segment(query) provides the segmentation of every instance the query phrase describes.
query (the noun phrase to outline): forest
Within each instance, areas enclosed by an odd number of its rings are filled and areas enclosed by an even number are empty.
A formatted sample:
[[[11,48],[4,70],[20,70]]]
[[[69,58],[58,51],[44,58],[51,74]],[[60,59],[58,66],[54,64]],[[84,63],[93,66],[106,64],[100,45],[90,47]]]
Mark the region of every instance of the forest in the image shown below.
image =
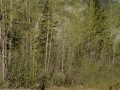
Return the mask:
[[[59,0],[0,0],[0,88],[32,88],[39,84],[44,84],[48,87],[53,86],[59,86],[66,87],[73,86],[96,87],[98,88],[103,87],[108,87],[112,85],[120,82],[120,21],[120,0]]]

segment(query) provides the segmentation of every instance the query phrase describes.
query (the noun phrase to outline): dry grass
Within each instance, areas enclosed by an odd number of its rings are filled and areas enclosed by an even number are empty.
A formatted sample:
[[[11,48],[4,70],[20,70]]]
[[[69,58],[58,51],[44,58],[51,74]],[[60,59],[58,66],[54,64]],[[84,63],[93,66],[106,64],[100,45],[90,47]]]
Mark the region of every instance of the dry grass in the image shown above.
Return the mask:
[[[50,87],[45,90],[100,90],[98,89],[93,88],[89,88],[87,89],[88,88],[85,89],[84,87],[80,86],[68,87],[60,87],[52,86],[54,87]]]
[[[66,87],[61,87],[53,86],[45,89],[48,90],[109,90],[107,89],[103,89],[91,88],[85,88],[82,86],[78,86]],[[22,89],[0,89],[1,90],[32,90],[30,89],[24,89],[20,88]]]
[[[1,90],[31,90],[29,89],[0,89]]]

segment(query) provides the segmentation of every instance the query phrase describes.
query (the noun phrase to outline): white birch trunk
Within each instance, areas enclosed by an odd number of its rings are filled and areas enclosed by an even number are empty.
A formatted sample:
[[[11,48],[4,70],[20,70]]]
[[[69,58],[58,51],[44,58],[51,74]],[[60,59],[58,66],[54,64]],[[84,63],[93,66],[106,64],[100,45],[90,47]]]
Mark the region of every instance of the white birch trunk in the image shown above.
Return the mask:
[[[46,47],[45,60],[45,72],[47,72],[47,68],[48,56],[48,50],[49,38],[49,33],[50,25],[50,21],[48,19],[47,28],[47,34]],[[50,16],[46,17],[49,18],[49,17]]]

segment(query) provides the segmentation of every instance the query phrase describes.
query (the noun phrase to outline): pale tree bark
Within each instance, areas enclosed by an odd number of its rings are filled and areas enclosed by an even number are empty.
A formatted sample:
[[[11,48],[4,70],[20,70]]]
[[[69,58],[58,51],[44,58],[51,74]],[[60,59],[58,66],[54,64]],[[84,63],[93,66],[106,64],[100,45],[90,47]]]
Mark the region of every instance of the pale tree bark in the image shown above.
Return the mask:
[[[0,52],[0,60],[2,68],[2,72],[1,70],[2,74],[2,78],[4,82],[5,76],[5,59],[4,61],[5,55],[5,39],[3,38],[5,38],[2,31],[2,20],[3,22],[2,18],[3,20],[2,16],[3,17],[2,15],[0,22],[0,49],[1,47]],[[3,12],[2,7],[3,1],[1,0],[0,2],[1,6],[0,4],[1,8],[0,7],[1,10],[1,16],[2,14],[2,10]]]
[[[47,65],[47,72],[49,69],[50,64],[51,52],[51,41],[50,39],[49,46],[48,56]]]
[[[45,60],[45,72],[47,72],[47,68],[48,56],[48,50],[49,46],[48,48],[49,40],[49,35],[50,23],[49,19],[48,19],[47,26],[47,34],[46,47]],[[49,18],[49,14],[48,17],[46,17]]]
[[[1,20],[0,22],[0,67],[2,67],[2,45],[1,32]],[[1,76],[1,71],[0,74]]]
[[[115,60],[116,48],[116,40],[113,46],[113,55],[112,64],[114,64]]]
[[[11,62],[11,51],[12,39],[11,35],[12,33],[12,24],[13,18],[12,14],[14,13],[12,11],[13,7],[12,9],[13,5],[12,6],[13,2],[12,0],[10,2],[10,22],[9,23],[10,25],[8,33],[8,44],[9,48],[8,53],[8,63],[7,61],[8,65],[9,66]]]
[[[5,51],[4,50],[5,46],[4,48],[5,43],[4,42],[4,38],[1,38],[1,55],[2,67],[2,77],[4,82],[5,74],[5,62],[4,57],[5,57],[4,53]],[[1,27],[0,26],[0,28],[1,28]]]
[[[28,47],[29,45],[28,45],[28,42],[29,42],[29,32],[28,29],[26,30],[26,34],[25,34],[25,68],[28,62],[28,57],[30,57],[28,56],[28,50],[29,48]],[[27,7],[28,6],[28,1],[27,0],[25,0],[25,8],[26,10],[25,11],[26,11],[25,17],[26,17],[26,21],[27,22],[25,26],[26,28],[28,28],[28,25],[27,25],[28,24],[28,21],[27,20],[28,20],[28,16],[27,16],[27,13],[29,13],[29,9],[28,12],[27,11],[28,8]],[[26,8],[27,8],[27,9]]]
[[[62,53],[62,59],[61,64],[62,68],[61,66],[61,71],[63,74],[64,70],[64,66],[65,54],[65,40],[63,40]]]
[[[50,34],[49,37],[49,45],[48,58],[47,66],[47,70],[48,72],[50,68],[51,56],[52,43],[53,35],[52,37],[53,31],[53,27],[50,27],[49,34]],[[54,19],[54,15],[55,7],[54,9],[55,5],[55,1],[53,0],[52,0],[49,7],[51,8],[52,15],[51,19]],[[50,25],[50,23],[54,23],[53,22],[49,22],[49,27]]]
[[[2,18],[2,14],[0,12],[0,40],[1,42],[2,33],[1,29],[2,31],[1,25],[2,27],[1,22]]]
[[[40,13],[36,22],[35,25],[34,33],[33,42],[35,42],[35,41],[38,36],[37,34],[39,29],[39,23],[41,19],[42,16],[41,13]],[[33,61],[34,65],[33,63],[33,68],[36,68],[34,69],[37,70],[38,64],[36,60],[35,62],[35,55],[36,49],[36,45],[34,46],[33,44]],[[37,72],[35,71],[34,74],[37,75]]]
[[[51,50],[50,48],[51,48],[49,41],[50,40],[49,36],[51,31],[50,30],[50,22],[51,24],[50,20],[51,16],[50,18],[50,13],[48,9],[47,16],[47,33],[46,37],[47,37],[46,41],[46,45],[45,56],[45,73],[48,72],[49,64],[50,60],[49,62],[50,58],[49,56],[51,55],[49,54]],[[50,6],[50,2],[48,1],[45,2],[48,3],[48,7],[52,8]]]
[[[2,26],[1,28],[2,24],[1,26],[2,20],[2,13],[0,12],[0,64],[2,60],[2,51],[1,46],[2,48],[1,44],[2,46],[2,37],[1,39],[2,35]],[[1,0],[0,4],[1,8],[0,6],[0,11],[3,11],[2,10],[2,0]]]

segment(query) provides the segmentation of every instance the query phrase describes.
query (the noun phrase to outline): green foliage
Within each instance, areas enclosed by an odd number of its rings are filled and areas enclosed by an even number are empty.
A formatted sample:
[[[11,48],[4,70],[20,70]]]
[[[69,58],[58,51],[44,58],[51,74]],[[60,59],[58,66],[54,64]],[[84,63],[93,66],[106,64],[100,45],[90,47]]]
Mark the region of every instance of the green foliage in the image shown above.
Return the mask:
[[[2,78],[1,76],[0,81],[0,87],[2,87],[4,83],[3,79]]]
[[[119,4],[115,3],[109,2],[109,8],[105,8],[98,2],[101,0],[66,0],[68,1],[60,0],[15,0],[2,0],[0,8],[3,13],[3,19],[0,26],[1,34],[0,32],[1,38],[0,47],[0,67],[1,71],[0,74],[5,76],[0,78],[0,84],[1,88],[22,88],[20,87],[27,88],[32,88],[39,84],[44,84],[47,86],[55,85],[58,86],[65,86],[77,85],[93,86],[91,85],[99,86],[113,84],[119,82],[120,76],[119,72],[120,70],[120,64],[119,60],[120,58],[119,53],[120,44],[119,40],[120,40],[119,34],[120,24]]]

